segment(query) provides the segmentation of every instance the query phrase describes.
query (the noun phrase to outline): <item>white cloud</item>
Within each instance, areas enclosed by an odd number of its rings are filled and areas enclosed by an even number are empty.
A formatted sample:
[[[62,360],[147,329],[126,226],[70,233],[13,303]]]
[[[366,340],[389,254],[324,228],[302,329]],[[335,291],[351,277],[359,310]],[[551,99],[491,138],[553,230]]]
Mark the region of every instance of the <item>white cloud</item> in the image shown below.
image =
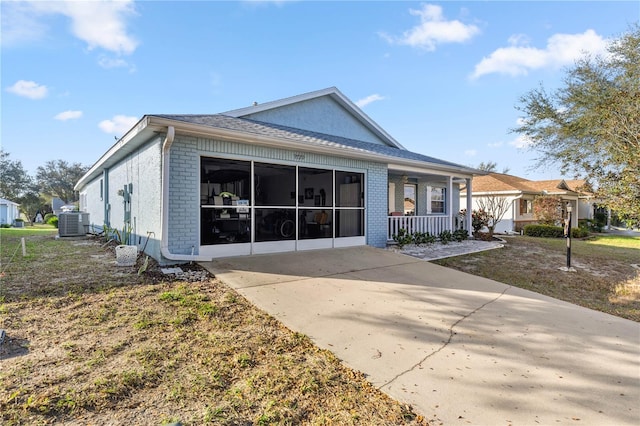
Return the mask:
[[[11,93],[24,97],[32,99],[41,99],[46,97],[48,93],[48,88],[33,81],[19,80],[13,85],[7,88],[6,90]]]
[[[62,121],[66,121],[68,120],[81,118],[83,114],[82,111],[72,110],[68,110],[70,111],[65,111],[58,114],[54,117],[54,119]]]
[[[504,74],[512,76],[527,75],[529,71],[544,68],[557,68],[572,64],[586,53],[597,55],[605,54],[608,41],[590,29],[581,34],[555,34],[548,39],[546,47],[542,49],[530,46],[530,41],[523,35],[512,35],[509,40],[510,46],[499,48],[483,59],[477,64],[470,78],[475,79],[487,74],[495,73]]]
[[[498,148],[502,146],[503,146],[503,142],[499,141],[498,142],[490,143],[487,144],[488,147],[493,148]]]
[[[356,105],[361,108],[365,107],[365,106],[377,101],[383,100],[386,98],[378,94],[372,94],[355,102]]]
[[[121,136],[131,129],[138,121],[138,117],[119,115],[115,115],[112,119],[106,120],[101,121],[98,125],[100,129],[106,133]]]
[[[40,39],[46,32],[47,28],[42,22],[42,18],[51,15],[63,15],[71,20],[71,31],[73,35],[87,43],[89,50],[99,48],[119,54],[132,54],[139,43],[127,31],[127,19],[136,14],[133,0],[86,1],[36,1],[23,2],[3,2],[3,10],[11,19],[2,18],[3,32],[3,39],[8,33],[10,42],[14,43],[24,40]]]
[[[473,149],[468,149],[470,150],[465,150],[464,153],[466,156],[470,156],[472,157],[477,155],[477,150]]]
[[[428,51],[434,51],[439,44],[450,43],[461,43],[469,40],[476,35],[480,33],[480,29],[476,26],[471,24],[465,24],[458,20],[446,20],[443,15],[442,6],[426,4],[420,10],[410,9],[410,14],[420,18],[420,23],[409,30],[403,32],[402,36],[391,36],[384,33],[379,35],[392,44],[407,45],[424,49]]]

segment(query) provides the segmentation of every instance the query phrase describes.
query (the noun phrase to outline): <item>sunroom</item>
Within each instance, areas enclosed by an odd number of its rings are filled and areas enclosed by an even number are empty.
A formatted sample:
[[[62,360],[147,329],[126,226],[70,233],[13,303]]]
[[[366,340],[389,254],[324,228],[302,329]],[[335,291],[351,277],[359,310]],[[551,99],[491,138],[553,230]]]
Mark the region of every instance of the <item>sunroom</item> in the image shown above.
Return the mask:
[[[215,256],[234,254],[255,254],[279,251],[289,251],[361,245],[365,245],[365,172],[344,169],[261,161],[202,156],[200,160],[200,253]]]

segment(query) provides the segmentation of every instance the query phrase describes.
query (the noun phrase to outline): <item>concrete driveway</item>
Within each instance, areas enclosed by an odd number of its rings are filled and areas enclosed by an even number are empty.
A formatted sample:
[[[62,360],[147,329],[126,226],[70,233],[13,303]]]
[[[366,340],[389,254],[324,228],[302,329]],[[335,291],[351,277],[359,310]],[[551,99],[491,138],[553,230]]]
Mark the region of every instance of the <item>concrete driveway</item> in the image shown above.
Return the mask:
[[[446,424],[505,425],[545,425],[556,424],[589,425],[640,425],[640,324],[577,306],[490,280],[452,270],[404,255],[369,247],[350,248],[231,258],[202,264],[209,270],[252,302],[294,330],[308,335],[320,347],[330,350],[347,365],[364,373],[373,384],[396,399],[410,404],[429,420]]]

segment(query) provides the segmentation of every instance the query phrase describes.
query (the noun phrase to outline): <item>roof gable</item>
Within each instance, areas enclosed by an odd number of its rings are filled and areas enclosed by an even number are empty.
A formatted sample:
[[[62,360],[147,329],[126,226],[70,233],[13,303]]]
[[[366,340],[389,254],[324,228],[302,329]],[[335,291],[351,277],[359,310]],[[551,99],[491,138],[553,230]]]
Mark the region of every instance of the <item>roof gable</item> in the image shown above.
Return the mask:
[[[395,148],[403,148],[398,142],[372,120],[367,115],[336,88],[329,88],[262,104],[257,104],[250,107],[229,111],[222,114],[233,117],[242,118],[319,133],[389,146]]]

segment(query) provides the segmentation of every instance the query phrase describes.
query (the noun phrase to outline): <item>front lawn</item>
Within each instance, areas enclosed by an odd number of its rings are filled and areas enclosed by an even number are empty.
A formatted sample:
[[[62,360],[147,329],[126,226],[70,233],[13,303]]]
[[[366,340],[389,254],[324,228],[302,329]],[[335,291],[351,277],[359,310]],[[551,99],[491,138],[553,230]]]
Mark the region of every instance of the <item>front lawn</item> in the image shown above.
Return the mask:
[[[508,244],[502,249],[434,261],[438,264],[543,294],[593,309],[636,321],[640,321],[640,270],[636,265],[640,264],[640,237],[632,237],[602,234],[582,240],[572,239],[571,256],[571,264],[577,272],[564,272],[558,269],[566,265],[566,240],[517,236],[504,237]]]
[[[185,425],[217,424],[227,425],[311,424],[316,425],[377,425],[428,424],[410,407],[393,400],[370,384],[363,374],[346,367],[331,352],[317,348],[308,337],[294,332],[255,307],[233,290],[193,265],[197,280],[173,280],[152,268],[140,275],[136,267],[117,267],[112,246],[99,239],[83,238],[56,238],[55,229],[30,228],[24,229],[5,229],[0,232],[0,251],[3,273],[0,279],[0,328],[6,329],[6,340],[0,347],[0,425],[42,424],[105,424],[160,425],[177,421]],[[25,237],[27,256],[22,257],[21,237]]]

